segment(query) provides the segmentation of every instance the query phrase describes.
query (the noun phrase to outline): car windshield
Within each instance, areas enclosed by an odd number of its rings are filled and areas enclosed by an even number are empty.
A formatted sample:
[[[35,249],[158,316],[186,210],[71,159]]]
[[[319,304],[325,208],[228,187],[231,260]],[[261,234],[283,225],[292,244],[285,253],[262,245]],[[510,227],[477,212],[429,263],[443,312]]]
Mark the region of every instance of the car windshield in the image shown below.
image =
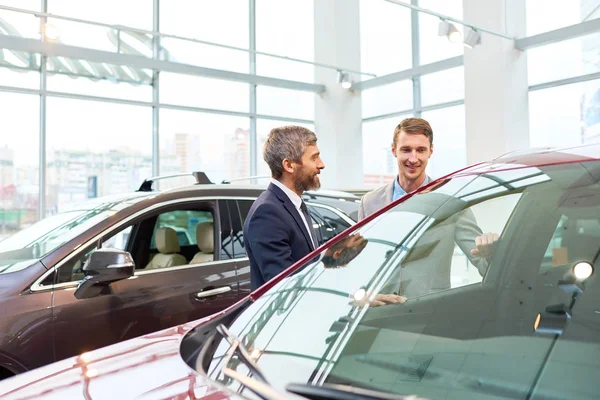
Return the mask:
[[[0,242],[0,273],[13,272],[31,265],[32,263],[91,227],[114,214],[118,211],[138,201],[148,197],[148,193],[136,193],[126,196],[113,196],[90,200],[71,209],[43,219],[5,239]]]
[[[600,247],[600,162],[590,162],[496,170],[475,176],[460,176],[444,180],[398,205],[330,246],[260,297],[231,324],[229,330],[241,340],[270,384],[282,393],[288,383],[339,384],[431,399],[596,399],[600,390],[600,281],[595,273],[574,276],[573,265],[595,265]],[[221,340],[208,369],[209,377],[251,398],[255,395],[221,373],[230,345]],[[243,374],[252,375],[235,355],[226,366]]]

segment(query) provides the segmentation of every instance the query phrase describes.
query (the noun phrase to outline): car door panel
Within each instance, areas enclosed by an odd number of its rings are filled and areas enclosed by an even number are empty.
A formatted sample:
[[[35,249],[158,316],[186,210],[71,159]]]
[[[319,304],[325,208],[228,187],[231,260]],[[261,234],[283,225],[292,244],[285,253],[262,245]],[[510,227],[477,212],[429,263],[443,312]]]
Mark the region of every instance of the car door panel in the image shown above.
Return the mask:
[[[154,234],[161,225],[178,230],[182,216],[187,224],[188,216],[196,216],[197,211],[217,220],[218,213],[208,200],[203,203],[170,205],[147,214],[134,221],[126,248],[133,254],[136,265],[135,276],[111,283],[104,293],[92,298],[77,300],[74,295],[74,287],[61,290],[54,301],[55,317],[54,322],[57,340],[57,360],[82,352],[207,316],[224,309],[238,300],[238,287],[234,260],[218,260],[201,263],[172,266],[155,265],[153,269],[146,270],[148,258],[155,246]],[[192,244],[183,247],[189,252],[185,257],[189,261],[199,249],[195,242],[195,237],[191,237]],[[72,332],[72,326],[82,325],[83,334]],[[186,232],[195,230],[194,226],[189,226]],[[216,223],[215,232],[219,232],[220,227]],[[212,290],[209,295],[197,295]],[[93,252],[95,247],[81,253]]]
[[[134,326],[130,327],[126,337],[132,337],[201,318],[220,311],[237,301],[238,294],[237,285],[237,280],[234,262],[225,261],[149,272],[140,272],[132,278],[113,284],[115,292],[124,302],[122,313],[125,320],[136,321]],[[225,288],[231,289],[208,297],[201,297],[197,296],[200,292]]]
[[[110,284],[110,294],[102,294],[93,298],[77,300],[74,296],[74,288],[58,291],[55,300],[55,313],[54,324],[57,341],[56,359],[58,360],[124,340],[204,317],[222,310],[237,301],[238,297],[235,263],[231,261],[179,267],[149,272],[139,272],[131,278]],[[230,290],[207,297],[197,297],[198,292],[229,287]]]
[[[0,310],[0,342],[4,344],[0,350],[0,368],[6,368],[16,373],[42,366],[53,360],[53,343],[51,329],[52,311],[50,307],[52,299],[51,286],[44,290],[36,291],[30,290],[20,291],[17,281],[11,282],[10,277],[3,276],[5,286],[0,289],[12,292],[10,296],[3,298]],[[42,263],[38,262],[22,272],[29,276],[29,280],[33,280],[46,271]]]
[[[236,266],[238,278],[239,290],[239,294],[240,298],[244,298],[252,292],[251,288],[250,273],[250,267],[249,258],[237,260],[237,266]]]
[[[55,360],[61,360],[88,351],[115,343],[121,335],[122,327],[114,317],[122,305],[122,301],[116,296],[112,294],[101,295],[91,298],[78,300],[74,297],[75,285],[67,288],[60,288],[55,290],[53,302],[53,326],[55,346]]]

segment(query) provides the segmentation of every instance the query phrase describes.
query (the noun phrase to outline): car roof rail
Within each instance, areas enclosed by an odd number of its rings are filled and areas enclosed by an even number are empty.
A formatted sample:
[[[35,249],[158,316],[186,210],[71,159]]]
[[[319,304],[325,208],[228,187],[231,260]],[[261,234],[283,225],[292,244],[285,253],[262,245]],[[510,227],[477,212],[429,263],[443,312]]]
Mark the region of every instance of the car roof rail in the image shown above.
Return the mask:
[[[220,183],[225,184],[229,184],[233,182],[243,181],[247,180],[258,179],[263,179],[267,178],[269,179],[272,177],[268,175],[261,175],[259,176],[252,176],[244,177],[229,179],[225,179]]]
[[[152,186],[155,181],[160,180],[178,177],[191,176],[195,178],[197,184],[213,184],[208,177],[204,172],[200,171],[195,171],[193,172],[185,173],[168,175],[158,176],[148,178],[144,180],[137,191],[140,192],[152,192]]]

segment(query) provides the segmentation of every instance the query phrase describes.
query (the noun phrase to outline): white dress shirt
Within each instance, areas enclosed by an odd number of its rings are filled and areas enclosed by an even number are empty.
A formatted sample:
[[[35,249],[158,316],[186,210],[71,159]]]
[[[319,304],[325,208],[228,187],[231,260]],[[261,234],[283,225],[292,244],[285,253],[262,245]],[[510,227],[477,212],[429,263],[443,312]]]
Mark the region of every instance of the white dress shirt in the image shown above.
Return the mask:
[[[288,197],[294,205],[303,222],[311,240],[313,245],[313,249],[317,248],[316,247],[315,241],[311,234],[311,230],[309,226],[309,222],[305,220],[304,214],[300,208],[303,200],[298,195],[276,179],[271,179],[272,183],[280,188]]]

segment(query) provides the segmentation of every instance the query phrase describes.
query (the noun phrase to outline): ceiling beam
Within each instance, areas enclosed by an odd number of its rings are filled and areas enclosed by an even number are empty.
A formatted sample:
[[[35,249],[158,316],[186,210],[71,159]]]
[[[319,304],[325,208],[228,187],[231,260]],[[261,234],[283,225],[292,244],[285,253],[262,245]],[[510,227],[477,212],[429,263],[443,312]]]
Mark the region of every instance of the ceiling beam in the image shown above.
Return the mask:
[[[353,84],[352,89],[353,91],[357,91],[369,89],[403,80],[410,79],[415,76],[421,76],[445,70],[463,65],[463,55],[428,64],[382,76]]]
[[[521,50],[525,50],[562,41],[579,37],[594,33],[600,31],[600,18],[599,18],[547,32],[515,40],[515,48]]]
[[[255,75],[202,67],[198,66],[148,58],[141,56],[104,51],[55,43],[42,42],[38,40],[4,35],[0,35],[0,49],[7,49],[15,51],[41,54],[48,57],[62,57],[130,67],[190,75],[201,76],[218,79],[241,82],[316,93],[322,93],[326,91],[325,85],[301,82]]]

